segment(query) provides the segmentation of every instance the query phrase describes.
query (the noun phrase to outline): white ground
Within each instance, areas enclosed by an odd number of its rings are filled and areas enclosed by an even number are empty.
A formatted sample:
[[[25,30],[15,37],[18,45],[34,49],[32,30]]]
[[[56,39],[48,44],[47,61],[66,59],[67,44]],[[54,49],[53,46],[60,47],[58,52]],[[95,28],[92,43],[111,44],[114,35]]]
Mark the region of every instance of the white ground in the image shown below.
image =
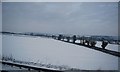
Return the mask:
[[[58,65],[67,65],[71,67],[82,69],[91,70],[91,69],[98,70],[117,70],[118,68],[118,57],[117,57],[107,54],[94,50],[81,46],[79,46],[72,44],[59,41],[51,39],[45,38],[41,38],[25,37],[11,36],[3,35],[3,53],[4,56],[12,56],[16,59],[26,61],[30,61],[46,63],[46,64],[48,63]],[[117,45],[108,45],[108,49],[109,48],[116,51],[118,49]]]

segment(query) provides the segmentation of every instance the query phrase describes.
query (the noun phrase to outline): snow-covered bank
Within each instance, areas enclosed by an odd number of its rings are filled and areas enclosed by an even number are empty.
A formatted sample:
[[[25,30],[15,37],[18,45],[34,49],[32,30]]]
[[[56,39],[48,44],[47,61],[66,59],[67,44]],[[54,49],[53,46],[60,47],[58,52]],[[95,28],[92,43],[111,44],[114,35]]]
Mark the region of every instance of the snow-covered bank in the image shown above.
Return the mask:
[[[107,49],[114,51],[118,51],[118,45],[113,44],[109,44],[106,46],[106,50]],[[97,47],[101,47],[102,44],[103,43],[98,41],[96,45]]]
[[[48,63],[56,65],[67,65],[71,67],[82,69],[89,70],[93,69],[96,70],[117,70],[118,68],[118,57],[117,57],[107,54],[101,52],[86,48],[82,46],[79,46],[63,42],[51,39],[45,38],[41,38],[23,37],[11,36],[3,35],[3,55],[6,56],[11,56],[16,59],[20,60],[27,61],[39,62],[48,64]],[[116,46],[117,45],[110,45],[111,49],[113,46],[113,48],[117,49]]]

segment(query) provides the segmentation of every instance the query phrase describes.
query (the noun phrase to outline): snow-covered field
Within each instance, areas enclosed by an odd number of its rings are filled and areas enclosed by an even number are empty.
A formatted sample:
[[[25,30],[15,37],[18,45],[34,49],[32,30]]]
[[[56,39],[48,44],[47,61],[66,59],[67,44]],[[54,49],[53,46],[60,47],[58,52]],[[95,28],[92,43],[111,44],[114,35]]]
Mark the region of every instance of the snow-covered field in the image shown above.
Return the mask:
[[[52,39],[36,37],[37,38],[29,37],[21,37],[15,36],[3,35],[2,40],[3,38],[2,47],[3,48],[2,50],[3,56],[11,56],[16,59],[18,60],[27,61],[31,61],[39,63],[41,63],[39,62],[47,64],[49,63],[55,65],[66,65],[71,67],[76,68],[87,70],[118,70],[118,57],[117,57],[94,50],[81,46],[76,45],[59,41]],[[108,45],[107,48],[117,51],[118,50],[118,46],[116,45]],[[100,47],[100,42],[96,45],[99,45]]]

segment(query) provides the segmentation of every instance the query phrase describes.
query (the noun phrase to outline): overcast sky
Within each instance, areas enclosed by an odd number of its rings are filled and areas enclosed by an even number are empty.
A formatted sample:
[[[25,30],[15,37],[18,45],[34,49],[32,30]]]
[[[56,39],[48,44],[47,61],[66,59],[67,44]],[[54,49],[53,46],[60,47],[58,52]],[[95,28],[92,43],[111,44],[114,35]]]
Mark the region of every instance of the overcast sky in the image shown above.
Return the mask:
[[[0,3],[0,32],[2,29],[2,3]]]
[[[24,2],[19,3],[13,2],[4,2],[6,3],[2,3],[2,8],[3,14],[2,19],[3,23],[3,31],[23,32],[33,32],[52,33],[59,33],[70,34],[89,35],[117,35],[118,33],[118,6],[117,2],[78,2],[28,2],[24,3]]]

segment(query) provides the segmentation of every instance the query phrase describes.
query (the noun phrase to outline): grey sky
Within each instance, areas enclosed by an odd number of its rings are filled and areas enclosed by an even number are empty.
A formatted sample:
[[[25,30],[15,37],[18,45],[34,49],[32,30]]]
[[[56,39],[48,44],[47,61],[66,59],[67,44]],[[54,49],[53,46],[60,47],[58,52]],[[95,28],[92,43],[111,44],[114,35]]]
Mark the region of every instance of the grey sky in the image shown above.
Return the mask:
[[[2,3],[0,3],[0,32],[2,29]]]
[[[2,3],[0,3],[0,31],[2,31]],[[0,60],[2,57],[2,36],[0,34]],[[1,70],[1,65],[0,68]]]
[[[11,2],[6,3],[8,2],[2,4],[3,14],[2,18],[3,20],[3,31],[7,31],[22,32],[33,32],[52,33],[59,33],[70,34],[95,35],[117,35],[118,33],[118,6],[117,2],[78,2],[30,2],[26,3],[22,2],[21,3]]]

